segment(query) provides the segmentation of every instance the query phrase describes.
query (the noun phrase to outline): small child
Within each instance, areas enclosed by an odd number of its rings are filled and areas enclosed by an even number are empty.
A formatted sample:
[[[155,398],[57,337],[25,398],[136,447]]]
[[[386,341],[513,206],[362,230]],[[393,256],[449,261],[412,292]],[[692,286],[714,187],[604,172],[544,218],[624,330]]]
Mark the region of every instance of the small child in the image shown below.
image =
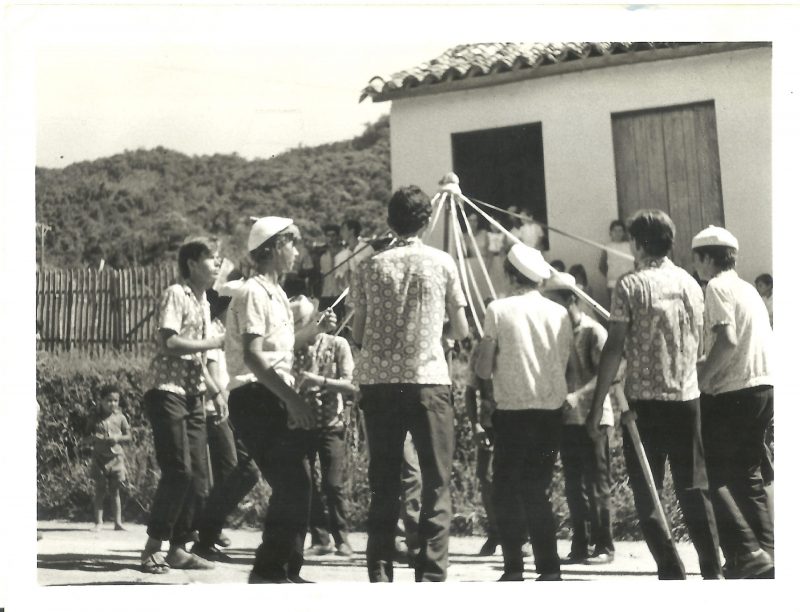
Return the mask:
[[[770,325],[773,326],[773,277],[769,274],[765,273],[758,276],[755,280],[755,286],[767,309],[769,316]]]
[[[94,509],[95,517],[94,531],[100,531],[103,521],[103,507],[106,494],[109,493],[113,501],[115,530],[124,530],[121,517],[121,505],[119,489],[126,487],[127,476],[124,452],[120,443],[131,441],[129,424],[119,408],[120,392],[116,385],[108,384],[101,388],[100,396],[99,414],[94,417],[90,426],[90,432],[86,439],[93,447],[91,470],[91,475],[95,483]]]

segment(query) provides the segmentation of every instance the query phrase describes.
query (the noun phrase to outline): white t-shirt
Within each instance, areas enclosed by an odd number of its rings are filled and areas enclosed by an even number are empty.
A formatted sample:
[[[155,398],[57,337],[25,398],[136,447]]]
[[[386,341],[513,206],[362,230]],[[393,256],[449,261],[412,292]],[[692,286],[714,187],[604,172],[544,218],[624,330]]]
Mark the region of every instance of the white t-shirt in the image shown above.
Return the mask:
[[[762,385],[773,385],[769,362],[772,339],[772,332],[766,307],[759,294],[753,286],[739,278],[735,270],[730,270],[721,273],[707,283],[705,294],[705,306],[704,323],[706,356],[710,351],[716,336],[713,327],[721,325],[730,325],[738,344],[728,363],[711,381],[709,388],[701,388],[702,392],[714,395]]]
[[[493,338],[497,341],[497,355],[492,377],[497,410],[545,409],[554,410],[563,406],[567,393],[566,370],[573,338],[572,326],[566,309],[533,290],[527,293],[499,299],[492,302],[487,309],[484,329],[486,337]]]

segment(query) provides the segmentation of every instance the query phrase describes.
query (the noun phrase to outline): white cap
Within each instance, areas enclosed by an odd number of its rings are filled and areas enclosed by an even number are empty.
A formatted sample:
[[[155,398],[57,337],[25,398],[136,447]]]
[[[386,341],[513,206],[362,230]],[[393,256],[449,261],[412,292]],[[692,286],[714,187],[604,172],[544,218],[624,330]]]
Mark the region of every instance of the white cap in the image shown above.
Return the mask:
[[[293,224],[293,220],[289,218],[269,216],[257,219],[251,228],[248,239],[247,247],[249,252],[256,249],[266,241]]]
[[[549,265],[545,260],[540,251],[521,243],[517,243],[512,246],[508,253],[508,259],[512,265],[526,277],[536,282],[541,282],[551,277],[551,270]]]
[[[711,225],[701,231],[693,238],[691,246],[692,249],[708,246],[718,246],[731,247],[738,250],[739,246],[738,241],[734,235],[724,228]]]
[[[577,284],[575,278],[573,275],[563,272],[554,271],[551,276],[544,285],[544,291],[574,290]]]

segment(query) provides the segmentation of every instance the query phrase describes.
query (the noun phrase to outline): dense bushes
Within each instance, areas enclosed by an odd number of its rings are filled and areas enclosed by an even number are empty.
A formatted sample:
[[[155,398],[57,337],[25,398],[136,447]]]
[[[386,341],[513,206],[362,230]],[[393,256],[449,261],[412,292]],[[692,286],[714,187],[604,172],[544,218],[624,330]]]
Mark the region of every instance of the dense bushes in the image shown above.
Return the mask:
[[[90,416],[99,398],[99,387],[112,380],[120,386],[123,410],[132,426],[133,440],[126,448],[130,485],[129,493],[123,496],[124,518],[128,521],[144,521],[158,480],[150,427],[141,409],[142,382],[148,364],[146,357],[110,356],[95,360],[74,356],[42,355],[37,360],[37,398],[40,408],[37,448],[38,513],[40,518],[56,518],[87,521],[91,520],[92,485],[89,476],[89,461],[91,449],[80,444]],[[454,512],[465,518],[454,522],[454,531],[480,533],[484,527],[484,517],[475,477],[475,454],[463,404],[464,362],[456,358],[453,365],[457,423],[456,447],[451,488]],[[360,415],[355,413],[348,440],[346,495],[350,522],[354,530],[364,529],[369,495],[363,437],[360,433]],[[612,439],[612,470],[615,484],[612,493],[615,518],[615,538],[637,540],[640,536],[622,455],[619,428]],[[261,481],[231,518],[231,525],[259,525],[268,499],[269,487]],[[553,503],[559,527],[559,537],[569,537],[570,524],[559,465],[554,485]],[[686,536],[674,496],[671,492],[666,495],[665,510],[680,537]]]

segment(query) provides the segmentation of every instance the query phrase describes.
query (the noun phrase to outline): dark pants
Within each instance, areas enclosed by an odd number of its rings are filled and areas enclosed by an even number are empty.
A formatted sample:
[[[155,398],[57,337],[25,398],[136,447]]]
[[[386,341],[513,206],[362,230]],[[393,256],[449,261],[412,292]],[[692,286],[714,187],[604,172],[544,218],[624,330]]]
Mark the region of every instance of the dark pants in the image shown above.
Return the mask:
[[[255,485],[259,478],[259,469],[248,454],[241,440],[236,438],[229,419],[216,423],[216,418],[208,417],[206,422],[210,460],[213,478],[213,487],[196,522],[200,543],[207,546],[213,545],[219,536],[228,515],[235,510],[239,503]]]
[[[162,541],[169,540],[172,545],[184,545],[190,538],[195,512],[207,493],[207,460],[205,412],[201,396],[183,396],[165,391],[151,389],[144,394],[144,407],[153,429],[153,437],[157,463],[162,473],[151,506],[147,532],[150,537]]]
[[[487,539],[495,542],[499,542],[499,535],[496,515],[492,500],[493,490],[492,477],[493,449],[478,446],[477,450],[476,465],[476,476],[478,480],[479,491],[486,515],[487,521]]]
[[[242,441],[248,457],[254,460],[272,490],[265,519],[261,544],[256,551],[253,573],[265,580],[281,580],[298,575],[303,563],[303,547],[308,524],[310,496],[310,473],[306,457],[310,446],[309,432],[304,430],[292,430],[287,427],[287,416],[277,397],[259,383],[252,383],[231,391],[229,399],[230,416],[235,431]]]
[[[532,546],[537,573],[560,573],[560,562],[557,550],[556,525],[549,493],[560,441],[562,410],[496,410],[493,415],[495,438],[493,481],[493,502],[497,517],[506,573],[521,573],[523,569],[522,546],[527,528]]]
[[[767,502],[762,473],[765,434],[773,416],[773,387],[761,386],[712,396],[704,394],[701,398],[703,439],[712,501],[716,517],[721,547],[728,562],[737,554],[744,554],[762,549],[774,557],[774,529]]]
[[[612,534],[612,518],[610,498],[611,478],[610,453],[610,426],[601,426],[602,436],[596,439],[590,437],[584,425],[563,425],[561,437],[561,454],[564,476],[566,497],[573,529],[573,535],[571,551],[577,555],[586,556],[590,544],[595,545],[594,553],[612,553],[614,549]]]
[[[347,541],[347,524],[344,505],[345,431],[343,427],[314,429],[310,432],[312,448],[307,456],[312,476],[312,490],[310,520],[310,529],[312,536],[312,543],[325,545],[329,544],[331,534],[337,546]],[[321,483],[317,482],[314,467],[318,455],[320,462]]]
[[[666,460],[669,459],[675,491],[690,537],[697,552],[702,576],[706,578],[721,577],[717,529],[709,494],[701,426],[699,399],[687,401],[670,401],[636,400],[630,401],[630,408],[637,416],[636,422],[647,459],[660,497],[663,488]],[[634,450],[632,439],[625,428],[623,432],[623,448],[629,479],[640,524],[644,537],[657,565],[659,579],[685,579],[685,569],[676,549],[670,542],[669,534],[659,522],[656,508],[651,499],[645,479]]]
[[[421,506],[419,524],[419,552],[415,561],[415,580],[420,581],[445,581],[447,571],[449,532],[451,509],[449,486],[454,448],[454,417],[449,385],[386,384],[361,386],[361,405],[364,415],[369,453],[369,478],[371,494],[368,522],[367,564],[370,582],[393,581],[394,536],[400,509],[402,464],[405,434],[410,431],[418,456],[422,479]]]

